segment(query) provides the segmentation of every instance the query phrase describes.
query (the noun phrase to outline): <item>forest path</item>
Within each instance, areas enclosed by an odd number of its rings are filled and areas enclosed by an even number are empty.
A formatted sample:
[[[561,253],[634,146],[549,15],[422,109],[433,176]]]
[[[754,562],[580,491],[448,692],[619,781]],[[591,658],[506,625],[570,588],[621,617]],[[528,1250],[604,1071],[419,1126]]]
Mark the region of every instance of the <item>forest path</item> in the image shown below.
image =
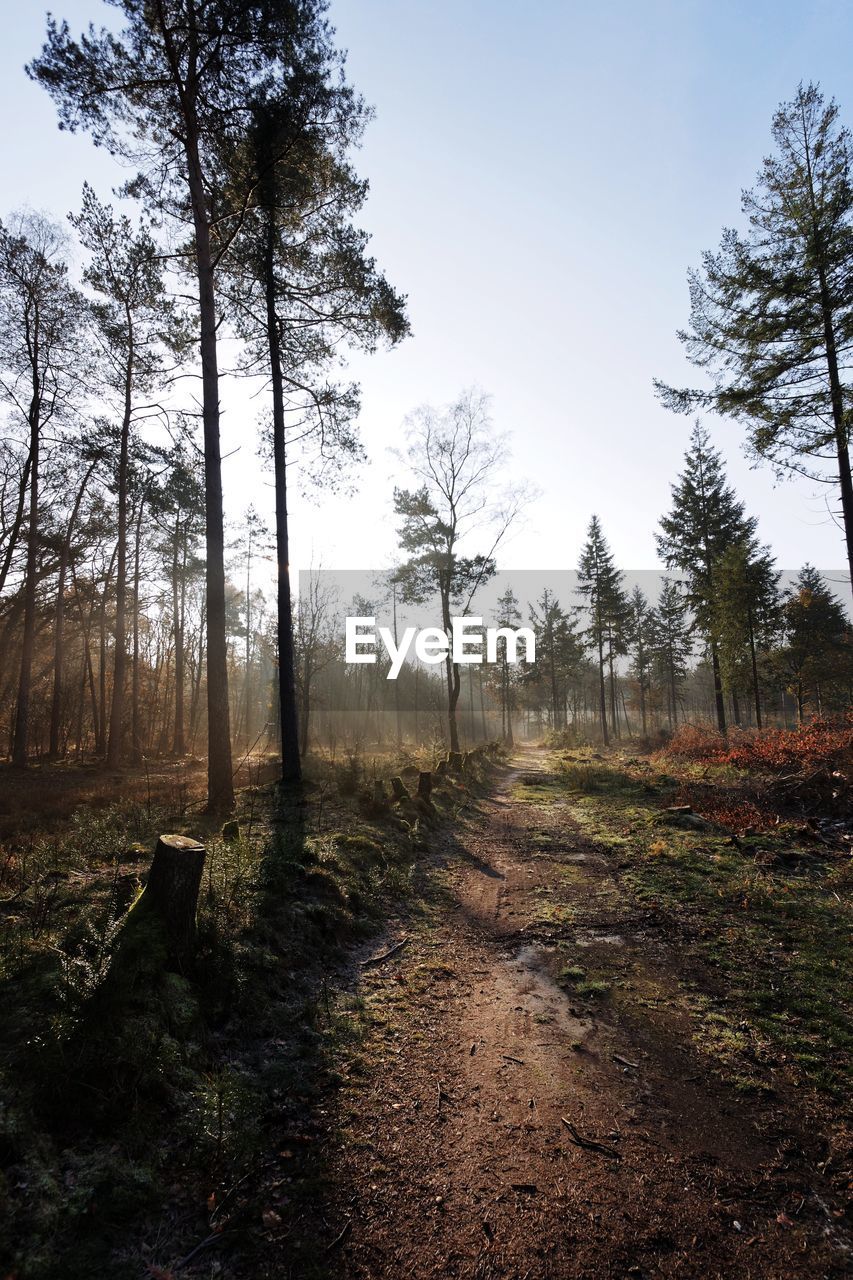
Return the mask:
[[[376,1028],[364,1065],[340,1098],[340,1144],[332,1156],[333,1204],[323,1209],[330,1240],[323,1264],[333,1276],[394,1280],[412,1277],[504,1277],[513,1280],[667,1276],[773,1279],[844,1275],[825,1212],[808,1189],[806,1159],[780,1106],[743,1098],[709,1071],[710,1062],[694,1044],[678,943],[620,890],[617,863],[582,834],[565,791],[547,785],[547,759],[541,752],[522,750],[458,836],[446,837],[441,854],[449,891],[427,930],[415,930],[405,948],[385,963],[363,970],[359,988]],[[800,1200],[796,1221],[789,1207]]]

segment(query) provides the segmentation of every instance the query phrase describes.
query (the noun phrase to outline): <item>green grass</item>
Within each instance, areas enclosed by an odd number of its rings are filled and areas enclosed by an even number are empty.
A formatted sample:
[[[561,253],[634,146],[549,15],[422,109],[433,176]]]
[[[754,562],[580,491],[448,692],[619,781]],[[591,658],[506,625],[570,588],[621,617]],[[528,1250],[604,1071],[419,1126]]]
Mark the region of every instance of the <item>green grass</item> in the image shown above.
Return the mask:
[[[700,832],[660,824],[661,807],[678,782],[669,775],[633,778],[618,759],[596,762],[594,787],[572,797],[572,813],[587,834],[616,856],[622,883],[635,900],[669,917],[706,978],[707,994],[689,996],[696,1017],[696,1042],[727,1070],[736,1087],[751,1090],[765,1087],[761,1068],[777,1066],[840,1103],[847,1103],[853,1083],[853,1014],[849,979],[853,930],[850,893],[853,883],[849,859],[823,857],[814,844],[798,844],[792,827],[734,846],[727,833],[712,826]],[[577,766],[567,769],[557,760],[554,775],[564,781],[567,794],[577,790]],[[655,795],[651,782],[661,785],[663,795]]]

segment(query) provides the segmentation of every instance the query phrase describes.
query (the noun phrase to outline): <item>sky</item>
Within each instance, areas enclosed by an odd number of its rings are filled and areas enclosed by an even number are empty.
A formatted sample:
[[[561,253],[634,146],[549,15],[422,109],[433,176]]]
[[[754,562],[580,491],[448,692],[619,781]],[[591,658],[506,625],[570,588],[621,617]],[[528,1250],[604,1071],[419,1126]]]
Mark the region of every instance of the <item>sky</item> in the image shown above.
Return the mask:
[[[687,444],[690,422],[659,407],[651,385],[654,376],[684,386],[695,377],[674,334],[688,320],[687,269],[716,244],[723,226],[740,224],[740,196],[769,150],[772,111],[801,81],[818,80],[853,125],[853,6],[843,0],[618,0],[595,4],[566,0],[331,0],[330,15],[348,57],[349,78],[376,110],[355,164],[372,188],[360,222],[372,235],[372,251],[395,287],[407,294],[413,336],[393,351],[352,358],[349,371],[362,385],[360,428],[369,462],[350,478],[359,485],[354,497],[295,496],[292,517],[294,564],[346,570],[387,567],[394,555],[393,482],[406,483],[391,450],[401,444],[404,416],[422,403],[442,405],[470,385],[490,393],[495,428],[511,435],[511,474],[539,492],[500,555],[502,568],[573,569],[592,512],[597,512],[620,566],[643,571],[657,565],[654,533]],[[4,35],[0,55],[3,182],[0,216],[24,204],[61,217],[78,206],[83,176],[104,196],[126,176],[85,138],[59,133],[51,100],[21,70],[42,44],[42,6],[0,0]],[[776,482],[769,468],[751,469],[738,425],[711,418],[712,439],[723,449],[734,484],[785,570],[809,561],[841,575],[844,558],[840,530],[827,513],[827,494],[803,480]],[[235,519],[250,502],[271,514],[273,493],[251,443],[259,406],[243,385],[223,387],[226,504]],[[54,0],[53,10],[75,30],[115,13],[96,0]]]

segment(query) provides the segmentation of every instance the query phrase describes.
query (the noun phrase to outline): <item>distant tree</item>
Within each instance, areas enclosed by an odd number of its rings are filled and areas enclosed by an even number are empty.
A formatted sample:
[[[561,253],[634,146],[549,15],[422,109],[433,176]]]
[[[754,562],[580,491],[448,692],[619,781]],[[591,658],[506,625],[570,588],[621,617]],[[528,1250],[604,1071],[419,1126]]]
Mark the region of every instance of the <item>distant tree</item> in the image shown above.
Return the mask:
[[[746,516],[744,507],[726,480],[722,455],[711,445],[708,431],[697,420],[685,458],[683,471],[672,488],[671,512],[660,520],[660,532],[656,537],[658,549],[668,569],[678,568],[684,576],[687,602],[693,614],[695,628],[705,637],[710,651],[718,729],[726,733],[726,718],[715,610],[718,572],[720,559],[732,546],[742,545],[750,555],[755,544],[756,521]]]
[[[588,621],[585,634],[588,647],[594,652],[597,663],[599,691],[599,711],[603,742],[607,746],[610,740],[607,722],[607,685],[605,675],[605,663],[609,668],[611,692],[611,717],[615,728],[614,660],[623,644],[626,616],[626,598],[622,587],[623,575],[616,567],[598,517],[593,514],[587,532],[587,540],[582,550],[578,570],[578,592],[584,598]]]
[[[161,532],[160,543],[161,564],[167,580],[172,630],[174,673],[174,712],[171,753],[179,757],[186,754],[186,616],[188,584],[193,577],[203,572],[203,562],[198,553],[200,540],[205,530],[202,519],[204,487],[198,458],[191,442],[185,438],[179,439],[163,460],[166,464],[160,485],[150,493],[149,506]]]
[[[514,744],[513,719],[515,708],[515,695],[516,674],[509,663],[507,643],[505,637],[498,637],[497,654],[499,666],[499,687],[501,710],[502,738],[511,749]],[[498,628],[518,629],[522,616],[518,605],[520,601],[508,584],[497,602],[497,610],[495,614],[495,622]]]
[[[851,644],[850,623],[839,600],[830,590],[818,571],[807,563],[799,573],[795,583],[785,594],[782,607],[783,643],[774,656],[775,663],[797,701],[798,721],[803,724],[807,699],[811,696],[819,715],[823,709],[822,687],[837,679],[848,681],[853,665],[853,648]]]
[[[724,684],[732,690],[737,709],[737,691],[751,690],[757,727],[762,728],[761,684],[760,671],[764,656],[769,650],[778,624],[778,588],[779,576],[768,548],[758,548],[752,551],[742,543],[736,543],[721,554],[717,568],[714,608],[714,632],[719,639],[720,670]]]
[[[26,530],[26,555],[23,573],[23,626],[17,700],[15,710],[12,755],[15,766],[24,767],[28,762],[32,673],[35,647],[42,509],[40,504],[41,460],[44,432],[60,427],[81,387],[86,326],[83,297],[69,284],[66,264],[63,259],[64,237],[58,228],[38,214],[18,214],[9,226],[0,225],[0,396],[26,431],[26,460],[22,469],[19,498],[0,571],[0,592],[3,588],[19,537]]]
[[[691,328],[679,335],[693,364],[712,375],[711,390],[679,390],[657,383],[663,402],[680,413],[704,406],[745,422],[751,451],[781,468],[827,479],[821,460],[831,461],[839,491],[850,576],[853,583],[853,488],[849,448],[850,417],[853,410],[853,298],[849,285],[853,260],[853,139],[839,123],[837,104],[826,101],[814,84],[800,86],[793,100],[780,106],[772,120],[776,153],[765,160],[755,189],[743,193],[742,208],[750,224],[747,235],[726,229],[718,253],[705,253],[701,269],[690,273]]]
[[[665,690],[669,724],[673,730],[677,725],[680,690],[687,676],[692,647],[687,603],[677,581],[664,577],[660,597],[651,617],[651,650],[653,665],[658,683]]]
[[[520,487],[511,495],[497,490],[498,475],[508,455],[503,441],[494,433],[488,411],[488,398],[479,391],[470,390],[441,412],[425,405],[408,417],[406,461],[418,487],[411,489],[394,488],[394,509],[400,519],[399,538],[405,558],[397,571],[401,600],[421,603],[437,597],[442,627],[450,638],[454,608],[460,616],[468,612],[477,589],[495,574],[494,554],[518,512],[525,493]],[[456,711],[460,690],[460,668],[449,649],[445,663],[450,751],[460,750]],[[488,551],[463,555],[461,550],[475,534],[488,540]]]
[[[529,608],[529,616],[537,638],[537,666],[545,672],[550,706],[552,727],[557,730],[565,726],[566,682],[580,663],[582,652],[582,647],[575,630],[572,619],[561,607],[553,592],[545,588],[539,600]]]
[[[168,349],[177,345],[181,338],[174,302],[165,289],[161,258],[147,224],[135,228],[126,215],[116,216],[111,207],[100,202],[88,183],[84,187],[81,212],[70,219],[90,257],[82,277],[95,295],[91,305],[93,338],[99,359],[99,396],[109,401],[117,419],[115,485],[117,500],[117,557],[113,686],[106,764],[116,769],[124,759],[125,703],[127,663],[127,603],[129,482],[132,459],[132,431],[135,423],[154,412],[149,398],[164,370]]]
[[[242,518],[237,548],[245,573],[244,613],[245,617],[244,644],[244,677],[241,695],[242,710],[239,714],[235,737],[240,738],[240,726],[242,722],[246,743],[251,747],[253,727],[252,718],[253,696],[252,670],[254,637],[259,628],[256,624],[255,612],[259,603],[252,573],[255,562],[259,559],[269,559],[271,533],[254,505],[250,504]]]
[[[66,662],[65,627],[67,601],[66,596],[69,572],[77,529],[85,497],[95,471],[103,461],[103,449],[96,441],[86,443],[76,456],[72,455],[73,477],[67,476],[74,486],[67,522],[60,538],[54,613],[53,684],[51,703],[48,754],[51,759],[57,759],[62,753],[60,742],[63,687]]]
[[[632,659],[632,673],[636,679],[639,697],[642,732],[644,738],[647,734],[648,705],[654,642],[654,629],[652,612],[647,598],[639,586],[635,587],[629,599],[628,622],[628,644]]]
[[[338,652],[336,613],[336,600],[332,590],[319,573],[311,571],[307,576],[307,582],[299,597],[296,610],[295,645],[297,687],[300,695],[300,754],[304,759],[309,743],[312,694],[318,675],[333,662]]]

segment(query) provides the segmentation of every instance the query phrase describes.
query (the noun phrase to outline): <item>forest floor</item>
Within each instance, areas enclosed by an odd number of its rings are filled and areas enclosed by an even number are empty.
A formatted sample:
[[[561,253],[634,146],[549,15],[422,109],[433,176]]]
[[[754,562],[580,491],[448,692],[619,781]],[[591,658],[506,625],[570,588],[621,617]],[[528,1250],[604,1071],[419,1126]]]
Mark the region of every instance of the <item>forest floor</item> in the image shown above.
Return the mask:
[[[852,871],[846,755],[808,769],[810,809],[785,770],[781,802],[772,777],[718,758],[629,751],[619,747],[475,752],[462,775],[436,774],[431,807],[373,805],[373,779],[399,771],[412,787],[429,759],[388,757],[358,764],[315,761],[303,804],[278,806],[267,760],[247,764],[238,798],[236,839],[203,813],[204,762],[188,760],[116,776],[83,765],[36,766],[23,778],[0,770],[0,978],[0,1276],[5,1280],[445,1280],[626,1280],[668,1276],[715,1280],[837,1279],[853,1268],[853,1046],[850,973]],[[203,838],[207,848],[196,960],[187,975],[141,968],[132,992],[105,1015],[99,997],[128,905],[141,886],[157,832],[173,830]]]
[[[842,946],[850,940],[838,895],[849,866],[766,855],[773,837],[745,853],[725,831],[699,820],[682,824],[666,812],[674,784],[644,761],[596,755],[564,759],[526,748],[518,752],[461,825],[437,835],[431,855],[435,889],[423,912],[406,914],[354,958],[351,983],[334,998],[357,1029],[338,1058],[336,1088],[277,1152],[277,1175],[259,1189],[265,1231],[250,1255],[236,1254],[188,1273],[261,1277],[581,1279],[666,1276],[766,1280],[851,1274],[850,1206],[849,1043],[841,1030],[846,981]]]

